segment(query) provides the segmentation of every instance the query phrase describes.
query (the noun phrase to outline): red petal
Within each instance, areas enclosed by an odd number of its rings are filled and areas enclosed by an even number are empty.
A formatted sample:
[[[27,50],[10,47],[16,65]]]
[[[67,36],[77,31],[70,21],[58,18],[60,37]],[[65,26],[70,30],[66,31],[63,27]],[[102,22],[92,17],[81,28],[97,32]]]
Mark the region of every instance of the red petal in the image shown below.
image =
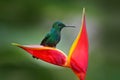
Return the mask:
[[[33,56],[36,58],[40,59],[49,63],[50,63],[60,66],[65,66],[66,60],[66,55],[61,51],[55,48],[41,46],[39,45],[23,45],[15,44],[15,43],[13,44],[23,49],[28,52]]]
[[[68,66],[72,68],[72,69],[75,73],[80,79],[81,80],[85,80],[86,70],[87,72],[88,60],[88,41],[86,28],[85,13],[85,9],[83,9],[82,24],[80,32],[77,37],[72,46],[70,50],[70,53],[68,57]]]

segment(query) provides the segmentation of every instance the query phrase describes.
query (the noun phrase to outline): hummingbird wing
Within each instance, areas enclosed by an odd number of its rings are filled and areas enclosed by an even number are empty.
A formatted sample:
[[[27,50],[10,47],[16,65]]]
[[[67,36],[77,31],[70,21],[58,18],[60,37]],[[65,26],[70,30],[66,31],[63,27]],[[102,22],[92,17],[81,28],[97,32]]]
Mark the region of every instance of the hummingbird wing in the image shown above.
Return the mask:
[[[57,44],[60,40],[60,36],[59,35],[61,34],[57,33],[53,33],[49,32],[41,42],[41,45],[51,47],[56,47]]]
[[[40,44],[45,46],[47,43],[46,43],[49,38],[50,38],[50,34],[48,33],[41,42],[42,43]]]

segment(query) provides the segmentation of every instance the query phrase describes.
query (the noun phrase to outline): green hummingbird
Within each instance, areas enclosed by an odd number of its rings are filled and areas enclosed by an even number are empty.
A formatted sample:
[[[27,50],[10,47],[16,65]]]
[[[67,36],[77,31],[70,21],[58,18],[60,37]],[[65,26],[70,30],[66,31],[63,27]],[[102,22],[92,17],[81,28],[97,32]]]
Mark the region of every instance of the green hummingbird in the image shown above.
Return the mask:
[[[41,45],[51,47],[56,47],[56,46],[59,42],[61,38],[61,30],[65,27],[75,27],[73,26],[67,26],[63,23],[58,21],[54,23],[50,31],[49,30],[49,34],[48,32],[47,34],[41,42],[40,46]]]

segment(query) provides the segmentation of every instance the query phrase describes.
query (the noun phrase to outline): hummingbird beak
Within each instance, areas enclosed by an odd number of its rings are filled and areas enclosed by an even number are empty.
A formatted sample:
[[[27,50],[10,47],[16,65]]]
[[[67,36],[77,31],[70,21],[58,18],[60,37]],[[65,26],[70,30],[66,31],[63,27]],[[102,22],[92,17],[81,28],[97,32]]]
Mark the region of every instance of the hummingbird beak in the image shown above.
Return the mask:
[[[70,27],[75,28],[75,26],[64,26],[66,27]]]

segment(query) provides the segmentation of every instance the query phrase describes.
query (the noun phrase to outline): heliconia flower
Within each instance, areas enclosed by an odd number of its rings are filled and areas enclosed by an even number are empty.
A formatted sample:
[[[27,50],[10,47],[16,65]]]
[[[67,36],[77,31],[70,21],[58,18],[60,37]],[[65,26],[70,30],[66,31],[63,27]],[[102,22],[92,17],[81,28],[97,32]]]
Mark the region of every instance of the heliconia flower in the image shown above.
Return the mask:
[[[68,57],[64,52],[63,52],[60,50],[56,48],[51,47],[47,47],[40,45],[22,45],[14,43],[12,44],[15,45],[23,49],[29,53],[34,57],[38,59],[42,60],[55,65],[66,67],[68,67],[73,70],[75,74],[79,77],[80,80],[85,80],[86,72],[87,72],[88,62],[88,40],[86,27],[85,12],[85,8],[83,8],[82,20],[82,24],[81,27],[80,32],[79,32],[77,37],[73,43],[73,44],[70,49]]]
[[[82,22],[82,23],[80,31],[77,37],[73,43],[72,47],[71,47],[67,61],[69,66],[71,67],[69,68],[73,68],[72,69],[75,73],[80,79],[81,80],[85,80],[86,73],[88,65],[88,40],[86,28],[85,12],[85,11],[84,7],[83,9]]]

